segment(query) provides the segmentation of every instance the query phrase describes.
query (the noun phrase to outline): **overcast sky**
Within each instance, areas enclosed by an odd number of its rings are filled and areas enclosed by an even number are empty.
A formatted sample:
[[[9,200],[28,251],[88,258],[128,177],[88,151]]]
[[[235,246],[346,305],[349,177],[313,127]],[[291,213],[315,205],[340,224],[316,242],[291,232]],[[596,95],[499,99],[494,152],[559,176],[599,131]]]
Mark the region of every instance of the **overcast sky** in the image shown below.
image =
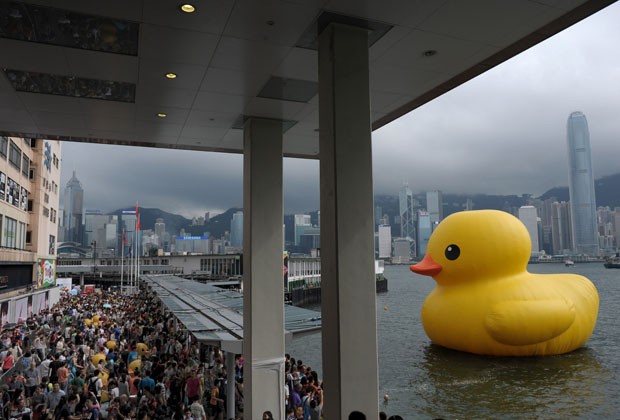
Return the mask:
[[[582,111],[588,120],[595,178],[620,172],[620,54],[617,43],[620,38],[620,4],[617,3],[373,133],[373,151],[375,194],[396,194],[405,180],[414,192],[438,189],[446,193],[530,194],[539,195],[553,186],[567,186],[566,120],[572,111]],[[204,215],[205,210],[217,214],[231,207],[242,207],[242,155],[236,155],[73,143],[63,143],[62,176],[61,183],[63,190],[74,169],[85,191],[85,208],[108,211],[140,202],[140,206],[158,208],[187,216]],[[285,213],[316,210],[319,206],[319,161],[284,159],[284,184]]]

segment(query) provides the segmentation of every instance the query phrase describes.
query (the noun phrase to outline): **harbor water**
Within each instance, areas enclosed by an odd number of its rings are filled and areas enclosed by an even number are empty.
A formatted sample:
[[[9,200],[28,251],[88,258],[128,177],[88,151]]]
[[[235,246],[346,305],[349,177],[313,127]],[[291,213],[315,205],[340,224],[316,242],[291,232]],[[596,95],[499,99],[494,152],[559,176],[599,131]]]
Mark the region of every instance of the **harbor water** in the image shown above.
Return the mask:
[[[421,322],[420,312],[424,300],[436,283],[430,278],[414,274],[404,265],[385,267],[385,277],[389,280],[388,292],[377,295],[377,323],[379,347],[379,393],[380,409],[391,415],[397,414],[407,419],[620,419],[620,269],[605,269],[602,263],[587,263],[566,267],[562,264],[536,264],[527,266],[529,271],[535,273],[554,273],[569,272],[583,275],[591,279],[598,289],[600,297],[600,307],[597,325],[592,336],[585,347],[568,354],[556,356],[517,358],[478,356],[454,351],[432,344],[425,334]],[[287,345],[286,351],[321,373],[321,336],[317,334],[295,340]],[[385,394],[389,396],[388,403],[382,401]]]

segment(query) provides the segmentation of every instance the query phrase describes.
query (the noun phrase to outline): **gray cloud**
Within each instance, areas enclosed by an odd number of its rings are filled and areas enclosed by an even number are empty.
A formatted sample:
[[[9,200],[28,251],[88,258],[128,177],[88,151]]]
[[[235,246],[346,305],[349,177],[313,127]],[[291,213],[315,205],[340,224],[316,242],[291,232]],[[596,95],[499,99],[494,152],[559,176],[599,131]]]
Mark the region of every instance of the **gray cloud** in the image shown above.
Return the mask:
[[[395,194],[405,180],[414,191],[437,189],[447,192],[464,193],[512,194],[531,193],[537,195],[554,186],[567,185],[566,121],[570,113],[577,110],[584,112],[589,122],[593,164],[596,177],[619,172],[620,140],[620,124],[617,115],[620,108],[620,56],[616,55],[616,40],[620,38],[620,4],[615,4],[373,133],[374,192]],[[237,155],[68,143],[63,144],[63,188],[74,168],[84,187],[86,207],[107,210],[134,205],[137,199],[143,207],[155,207],[190,216],[242,206],[242,155]],[[319,165],[316,161],[284,159],[285,213],[316,210],[319,205]]]
[[[617,77],[620,72],[620,58],[610,53],[620,32],[616,23],[620,17],[620,7],[616,4],[418,109],[374,133],[375,190],[396,192],[401,185],[394,181],[407,180],[413,190],[439,189],[448,192],[505,194],[542,193],[553,186],[567,185],[566,121],[570,113],[577,110],[584,112],[589,122],[593,164],[596,178],[620,171],[617,159],[619,153],[617,111],[620,100]]]

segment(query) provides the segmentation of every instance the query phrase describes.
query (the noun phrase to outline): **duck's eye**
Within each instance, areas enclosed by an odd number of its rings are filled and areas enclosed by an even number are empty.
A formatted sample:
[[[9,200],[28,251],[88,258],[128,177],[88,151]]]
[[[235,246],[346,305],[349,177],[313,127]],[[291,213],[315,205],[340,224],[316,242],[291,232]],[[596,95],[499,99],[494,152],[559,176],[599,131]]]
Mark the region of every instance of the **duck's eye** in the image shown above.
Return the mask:
[[[456,244],[452,244],[447,247],[445,251],[445,255],[448,260],[456,260],[460,255],[460,249]]]

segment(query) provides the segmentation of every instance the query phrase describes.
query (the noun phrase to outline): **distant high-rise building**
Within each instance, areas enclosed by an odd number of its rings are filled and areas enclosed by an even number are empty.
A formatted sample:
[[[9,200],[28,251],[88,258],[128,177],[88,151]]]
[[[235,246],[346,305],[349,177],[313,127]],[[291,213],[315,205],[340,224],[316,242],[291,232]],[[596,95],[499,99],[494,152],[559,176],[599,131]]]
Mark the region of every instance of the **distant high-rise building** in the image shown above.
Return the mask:
[[[205,223],[210,221],[210,212],[205,212],[205,216],[204,217]]]
[[[531,241],[531,255],[538,255],[540,249],[539,244],[538,221],[537,209],[533,206],[521,206],[518,211],[518,217],[520,221],[524,224],[529,234]]]
[[[311,254],[313,249],[320,249],[320,227],[311,227],[305,229],[303,234],[299,237],[299,245],[296,251],[306,254]]]
[[[434,225],[439,222],[443,219],[443,200],[441,191],[426,191],[427,211],[430,217],[431,224]]]
[[[620,208],[616,207],[614,210],[613,217],[613,223],[614,241],[616,248],[620,248]]]
[[[157,218],[155,222],[154,229],[155,236],[156,234],[159,247],[163,247],[162,246],[164,242],[164,237],[166,232],[164,219],[162,218]]]
[[[599,254],[595,193],[588,124],[585,115],[580,112],[572,112],[569,117],[567,123],[567,138],[569,165],[569,190],[573,241],[575,251],[580,254],[593,255]]]
[[[230,236],[230,240],[231,246],[239,248],[243,247],[243,211],[239,211],[234,213],[231,221]]]
[[[300,242],[300,237],[304,234],[306,230],[312,228],[311,219],[311,215],[301,214],[294,214],[294,244],[299,246]]]
[[[381,223],[381,219],[383,215],[381,206],[375,206],[374,213],[375,225],[380,225]]]
[[[100,210],[86,210],[85,215],[84,231],[85,245],[93,247],[97,246],[95,250],[96,256],[105,257],[120,255],[120,247],[118,231],[118,217],[115,215],[104,215]]]
[[[542,241],[540,245],[541,251],[545,251],[545,253],[551,255],[555,252],[553,250],[552,227],[552,214],[553,216],[552,206],[553,202],[558,201],[554,198],[550,198],[545,200],[541,202],[540,207],[541,228],[542,234]]]
[[[553,254],[564,254],[572,249],[572,229],[570,219],[570,205],[566,202],[554,202],[552,205],[552,223],[551,227],[553,248]]]
[[[614,238],[615,231],[614,224],[614,214],[610,207],[599,207],[597,210],[598,232],[599,236],[599,248],[606,251],[606,252],[613,251],[615,243]]]
[[[126,256],[136,255],[136,250],[138,255],[142,255],[140,247],[141,241],[138,237],[139,234],[136,231],[136,227],[137,221],[135,211],[131,210],[125,210],[120,214],[119,226],[119,230],[121,234],[121,239],[120,246],[123,251],[123,255]]]
[[[427,245],[433,229],[433,225],[430,214],[424,211],[418,211],[418,227],[417,250],[420,257],[426,254]]]
[[[411,261],[411,250],[412,246],[411,244],[412,240],[409,238],[395,238],[392,243],[393,247],[392,258],[392,262],[399,264],[403,263],[407,263]]]
[[[378,258],[382,259],[386,259],[391,257],[392,248],[392,244],[391,227],[388,225],[378,225]]]
[[[80,182],[76,176],[76,172],[73,170],[73,175],[66,185],[64,194],[65,236],[64,235],[65,241],[76,242],[82,244],[84,240],[83,231],[83,210],[84,192]]]
[[[413,251],[415,250],[415,245],[416,231],[415,226],[416,218],[415,213],[414,198],[412,192],[409,188],[407,183],[404,184],[399,192],[399,211],[401,232],[400,233],[400,237],[410,239],[410,243]],[[416,256],[415,251],[410,254]]]

